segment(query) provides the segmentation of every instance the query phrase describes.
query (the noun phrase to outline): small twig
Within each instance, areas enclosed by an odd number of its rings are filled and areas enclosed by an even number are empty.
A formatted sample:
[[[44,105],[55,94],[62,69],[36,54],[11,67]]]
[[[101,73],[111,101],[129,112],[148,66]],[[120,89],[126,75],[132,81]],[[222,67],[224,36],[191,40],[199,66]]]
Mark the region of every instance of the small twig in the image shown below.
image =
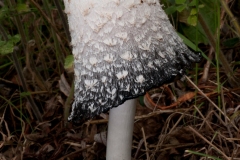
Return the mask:
[[[225,115],[223,111],[209,98],[194,84],[191,80],[191,79],[186,76],[185,77],[195,88],[196,89],[198,90],[199,94],[200,94],[208,100],[222,115]],[[239,130],[235,125],[236,124],[233,124],[229,118],[229,117],[226,116],[226,120],[227,119],[229,123],[231,123],[236,130],[236,131],[240,131]]]
[[[193,128],[190,126],[189,125],[189,129],[193,132],[199,137],[202,139],[217,151],[225,158],[228,159],[230,158],[226,155],[224,154],[226,153],[224,153],[209,141],[203,136]]]
[[[50,17],[46,15],[43,11],[39,5],[40,4],[37,4],[34,0],[30,0],[33,5],[38,9],[42,17],[45,18],[45,19],[50,25],[52,27],[56,34],[58,34],[58,30],[55,24],[53,23],[52,22],[50,18],[48,18]]]
[[[83,148],[79,150],[75,151],[60,158],[57,160],[64,160],[66,158],[79,153],[80,152],[81,152],[92,147],[93,146],[89,146],[84,148]]]
[[[16,52],[19,49],[16,47],[14,47],[12,54],[12,56],[16,70],[20,79],[24,92],[28,92],[27,86],[26,83],[24,76],[22,72],[22,68],[19,62],[17,57]],[[43,121],[41,115],[40,111],[39,111],[37,106],[34,101],[31,95],[26,96],[27,99],[31,105],[33,111],[38,121],[41,122]],[[3,39],[6,41],[8,41],[8,36],[7,38],[6,34],[1,34],[3,35]],[[4,33],[5,33],[3,28],[0,24],[0,31]]]
[[[211,62],[213,58],[213,50],[214,50],[212,46],[209,51],[208,55],[209,61],[208,59],[204,66],[203,71],[202,77],[200,79],[201,84],[203,82],[204,84],[207,80],[209,75],[209,73]]]
[[[222,51],[223,50],[219,50],[219,58],[221,62],[225,72],[232,87],[236,87],[239,86],[238,78],[235,77],[233,71],[224,55]],[[217,44],[215,40],[215,38],[211,32],[208,25],[206,23],[201,14],[199,14],[199,21],[208,39],[210,44],[215,50],[216,51]]]
[[[179,117],[177,122],[173,124],[175,125],[172,128],[171,126],[171,130],[167,133],[167,131],[170,127],[169,128],[169,124],[171,120],[175,115],[175,114],[179,114],[176,112],[175,112],[168,117],[165,124],[164,123],[164,127],[161,128],[163,128],[162,131],[163,134],[164,130],[165,130],[164,136],[162,136],[160,137],[157,145],[154,151],[151,156],[154,157],[154,156],[159,149],[161,145],[162,146],[164,138],[165,138],[167,134],[171,134],[177,126],[187,114],[184,114],[190,109],[187,109],[183,114],[182,112],[180,117]]]
[[[67,127],[68,122],[68,118],[70,109],[70,105],[73,99],[74,91],[74,83],[72,83],[72,84],[69,96],[68,96],[66,101],[64,105],[64,126]]]
[[[21,82],[24,90],[25,92],[29,92],[28,91],[25,79],[23,74],[22,71],[20,64],[16,55],[16,52],[17,48],[15,47],[13,52],[12,55],[12,56],[15,66],[16,69]],[[34,101],[31,95],[27,95],[26,97],[29,102],[31,105],[31,107],[35,116],[39,122],[42,122],[43,121],[41,115],[40,111],[39,111],[37,106]]]
[[[222,5],[222,6],[226,12],[228,16],[229,16],[231,21],[233,24],[233,25],[235,28],[237,32],[237,35],[240,36],[240,26],[239,26],[237,18],[235,17],[234,16],[231,11],[226,2],[224,1],[226,0],[220,0],[220,1]]]
[[[32,41],[32,40],[28,42],[26,48],[26,53],[25,51],[26,57],[26,66],[31,75],[32,79],[35,84],[36,81],[36,83],[41,90],[46,91],[48,90],[46,86],[45,85],[44,81],[43,81],[41,76],[39,76],[39,74],[35,68],[37,67],[31,62],[33,62],[30,55],[33,49],[31,48],[35,45],[35,41]]]
[[[148,148],[146,140],[145,131],[144,133],[144,128],[143,127],[141,128],[142,132],[143,138],[146,151],[147,159],[148,160],[150,160]]]
[[[142,138],[139,142],[137,147],[134,146],[132,147],[137,149],[134,156],[134,160],[136,160],[141,149],[141,147],[144,142],[144,140]]]
[[[210,129],[212,129],[210,130],[214,132],[214,130],[209,123],[208,124],[207,118],[205,118],[201,112],[198,108],[199,107],[197,107],[194,105],[193,104],[194,107],[202,118],[203,118],[203,123],[200,128],[202,127],[205,122],[206,124],[209,128]]]
[[[223,86],[222,87],[223,89],[231,93],[240,98],[240,95],[234,92],[234,90],[240,90],[239,88],[229,89]],[[218,84],[215,82],[211,80],[207,80],[217,86]]]

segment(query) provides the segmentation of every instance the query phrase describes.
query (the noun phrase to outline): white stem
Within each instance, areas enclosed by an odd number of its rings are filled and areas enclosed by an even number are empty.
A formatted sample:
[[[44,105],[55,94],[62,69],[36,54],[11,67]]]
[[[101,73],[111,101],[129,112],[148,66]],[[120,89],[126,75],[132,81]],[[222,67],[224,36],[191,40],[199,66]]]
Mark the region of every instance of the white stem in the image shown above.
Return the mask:
[[[109,160],[131,160],[132,137],[134,121],[135,112],[136,108],[136,99],[132,99],[127,101],[121,105],[116,108],[111,109],[110,112],[108,127],[107,144],[107,154],[106,159]]]

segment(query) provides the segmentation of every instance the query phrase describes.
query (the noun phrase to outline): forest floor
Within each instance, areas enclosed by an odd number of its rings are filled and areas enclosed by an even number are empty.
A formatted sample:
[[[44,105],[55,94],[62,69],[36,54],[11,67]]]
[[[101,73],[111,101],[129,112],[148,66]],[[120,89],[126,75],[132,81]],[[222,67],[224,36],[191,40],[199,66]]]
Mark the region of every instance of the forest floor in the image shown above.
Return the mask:
[[[106,151],[106,134],[108,126],[108,113],[104,113],[80,124],[73,124],[67,121],[73,99],[73,72],[70,41],[64,29],[63,19],[59,14],[59,10],[56,6],[57,0],[51,2],[36,0],[25,0],[17,3],[13,0],[5,1],[0,0],[0,107],[0,159],[5,160],[16,159],[32,160],[79,159],[105,159]],[[188,160],[211,159],[218,160],[223,159],[240,160],[240,42],[238,26],[239,18],[233,19],[226,9],[220,9],[219,14],[219,26],[213,28],[221,33],[215,42],[210,39],[217,34],[208,35],[203,21],[199,20],[205,34],[206,41],[198,42],[198,48],[203,52],[203,60],[197,64],[193,64],[191,70],[187,71],[186,76],[173,82],[151,90],[147,95],[138,98],[138,103],[135,118],[132,149],[132,158],[138,160],[152,159],[161,160],[177,160],[184,159]],[[226,1],[234,17],[240,17],[240,5],[238,1]],[[10,43],[4,42],[4,33],[6,34]],[[182,34],[186,33],[188,31],[182,29]],[[181,23],[179,19],[174,22]]]

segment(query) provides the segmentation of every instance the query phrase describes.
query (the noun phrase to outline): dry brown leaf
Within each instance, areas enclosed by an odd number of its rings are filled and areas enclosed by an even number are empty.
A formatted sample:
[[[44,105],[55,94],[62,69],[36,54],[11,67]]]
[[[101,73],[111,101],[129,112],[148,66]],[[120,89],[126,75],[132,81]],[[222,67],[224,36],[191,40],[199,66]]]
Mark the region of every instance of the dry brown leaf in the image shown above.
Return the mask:
[[[63,93],[68,97],[70,93],[71,88],[64,75],[65,74],[62,74],[59,81],[59,87],[62,93]]]
[[[107,132],[105,131],[106,132],[101,132],[97,134],[94,135],[94,139],[96,142],[104,144],[106,147],[107,141]]]
[[[29,134],[25,135],[25,136],[27,140],[36,142],[40,140],[41,140],[47,136],[37,133],[32,133],[34,134]]]
[[[45,104],[45,112],[43,116],[44,117],[46,118],[49,117],[53,116],[56,110],[57,102],[56,97],[54,96],[52,97],[50,98],[52,99],[47,100]]]

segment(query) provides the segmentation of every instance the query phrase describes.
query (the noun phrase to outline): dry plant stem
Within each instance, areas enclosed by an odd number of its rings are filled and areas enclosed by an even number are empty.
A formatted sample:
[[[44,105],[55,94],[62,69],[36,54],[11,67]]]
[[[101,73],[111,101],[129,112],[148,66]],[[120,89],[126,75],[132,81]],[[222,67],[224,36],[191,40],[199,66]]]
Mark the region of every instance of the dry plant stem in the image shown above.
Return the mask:
[[[37,4],[34,0],[30,0],[30,1],[39,11],[43,18],[44,17],[46,20],[52,27],[55,31],[57,33],[58,33],[57,30],[56,26],[52,23],[51,18],[48,18],[50,17],[46,15],[39,5],[40,4]]]
[[[59,41],[59,37],[58,32],[56,32],[51,26],[50,29],[51,37],[53,38],[54,44],[53,42],[54,46],[54,50],[56,57],[57,63],[57,67],[60,74],[61,70],[60,72],[60,67],[59,62],[63,67],[64,62],[64,58],[65,58],[62,52],[60,47],[61,45],[60,46],[61,41]],[[50,7],[49,1],[47,0],[42,0],[44,9],[50,19],[50,20],[56,27],[55,22],[54,20],[53,22],[53,18],[52,13]]]
[[[68,24],[66,19],[64,15],[64,13],[61,7],[59,0],[54,0],[54,2],[58,10],[60,16],[62,20],[64,29],[65,30],[68,41],[69,43],[71,40],[70,33],[68,28]]]
[[[56,27],[54,23],[52,23],[51,18],[50,20],[49,16],[46,15],[39,5],[40,4],[37,4],[34,0],[30,0],[33,5],[37,8],[42,17],[46,18],[45,19],[50,25],[58,36],[59,36],[58,33],[59,33],[57,28]]]
[[[232,13],[230,9],[225,1],[226,0],[220,0],[220,1],[222,5],[222,6],[230,18],[230,19],[233,24],[235,28],[237,33],[236,32],[237,36],[239,36],[240,38],[240,27],[237,20]]]
[[[214,145],[204,137],[198,132],[193,128],[190,126],[189,125],[189,129],[195,133],[193,134],[195,134],[199,137],[201,138],[212,147],[221,154],[224,158],[229,159],[229,157],[223,152]]]
[[[21,82],[23,88],[25,92],[29,92],[28,91],[25,79],[22,72],[22,68],[20,64],[16,55],[16,52],[18,48],[16,47],[14,47],[14,49],[12,53],[12,56],[15,67]],[[26,96],[27,99],[31,105],[32,109],[34,113],[34,114],[39,122],[42,122],[42,119],[41,114],[31,95]],[[0,24],[0,32],[2,35],[4,40],[7,41],[8,41],[8,38],[6,34],[5,33],[4,29]]]
[[[220,49],[219,52],[219,57],[226,74],[228,76],[229,82],[230,83],[232,87],[236,87],[240,85],[236,77],[235,77],[231,67],[230,66],[223,53]],[[199,21],[209,41],[209,42],[214,49],[216,50],[216,43],[215,38],[212,34],[209,28],[203,18],[201,14],[199,14]]]
[[[111,109],[110,112],[108,128],[107,143],[107,154],[106,159],[109,160],[131,160],[132,137],[133,130],[134,118],[136,107],[136,99],[131,99],[133,100],[128,100],[121,105],[116,108]]]
[[[25,92],[28,92],[27,86],[23,75],[22,70],[17,57],[16,54],[16,48],[14,48],[14,50],[12,54],[12,56],[14,63],[16,69],[19,77],[21,81],[22,85],[23,88]],[[39,111],[37,106],[34,101],[31,95],[29,95],[25,97],[27,98],[27,99],[31,105],[31,108],[35,116],[39,122],[42,122],[43,121],[41,115],[40,111]]]
[[[15,21],[15,23],[21,36],[21,40],[23,45],[24,51],[26,48],[26,46],[27,42],[26,37],[22,23],[20,17],[15,8],[16,8],[16,4],[15,0],[10,0],[9,2],[8,0],[10,8],[13,9],[13,13],[14,15],[13,17]]]
[[[48,70],[48,66],[46,61],[45,60],[46,58],[44,53],[46,52],[43,51],[42,42],[41,36],[37,29],[34,29],[33,31],[34,41],[35,41],[38,52],[38,55],[40,59],[41,63],[43,67],[43,73],[41,77],[45,77],[45,79],[49,79],[50,77]],[[38,24],[34,24],[34,28],[37,28],[38,26]]]
[[[234,92],[234,90],[230,90],[223,86],[222,87],[223,89],[231,93],[240,98],[240,95]],[[217,86],[218,84],[213,81],[209,80],[209,82],[210,82]],[[237,89],[238,89],[238,88],[237,87]]]
[[[147,160],[150,160],[148,149],[147,143],[146,140],[145,131],[144,133],[144,128],[143,127],[141,128],[142,132],[144,141],[145,148],[146,150]]]
[[[202,123],[200,128],[202,128],[206,122],[207,127],[213,132],[214,132],[214,130],[209,123],[208,124],[207,118],[204,117],[204,116],[198,108],[199,107],[197,107],[194,105],[193,104],[194,107],[202,118],[203,119],[203,123]]]
[[[30,63],[34,61],[30,58],[31,52],[33,52],[32,46],[33,47],[35,45],[35,41],[30,41],[27,43],[26,52],[26,65],[28,70],[32,76],[33,81],[35,82],[42,91],[46,91],[48,90],[46,86],[45,85],[44,81],[37,70],[36,71],[36,67],[35,64]]]
[[[209,75],[209,71],[211,63],[211,62],[212,61],[207,61],[205,65],[204,66],[203,74],[200,80],[201,80],[201,82],[205,83],[207,80]],[[213,59],[213,48],[211,47],[209,51],[208,58],[211,60]]]
[[[68,96],[64,106],[64,126],[67,127],[68,121],[68,117],[70,112],[70,108],[74,94],[74,83],[72,83],[72,84],[69,96]]]
[[[138,150],[136,151],[133,159],[136,160],[141,149],[143,143],[146,143],[144,141],[150,137],[155,136],[155,134],[151,134],[147,136],[145,136],[145,131],[143,135],[144,137],[138,142],[138,146],[137,147],[135,146],[132,147]],[[149,153],[147,152],[148,155],[146,156],[149,156]],[[142,131],[144,131],[143,129]]]
[[[208,100],[222,115],[225,115],[223,111],[210,99],[194,84],[191,80],[191,79],[186,76],[184,76],[195,88],[196,89],[198,90],[199,94],[200,94]],[[230,124],[231,122],[231,125],[237,130],[235,131],[239,131],[239,130],[236,126],[236,125],[232,123],[233,122],[229,119],[230,118],[226,116],[226,120],[227,119]]]
[[[64,160],[64,159],[74,155],[76,154],[80,154],[79,153],[84,151],[85,150],[89,149],[90,148],[94,146],[89,146],[84,148],[83,148],[73,152],[69,154],[64,156],[57,160]]]
[[[174,126],[170,128],[172,129],[168,132],[169,127],[170,129],[169,125],[171,121],[171,120],[175,115],[176,113],[177,115],[177,112],[173,112],[167,119],[165,125],[164,123],[164,127],[162,127],[162,132],[160,133],[164,136],[160,136],[159,139],[157,146],[152,154],[150,158],[151,160],[154,157],[157,152],[161,147],[166,136],[167,135],[172,133],[176,128],[181,121],[186,115],[185,112],[187,112],[187,109],[184,113],[180,113],[182,114],[178,119],[178,120],[174,125]]]
[[[225,126],[227,129],[229,136],[229,137],[233,138],[233,135],[230,129],[230,127],[231,126],[227,125],[228,124],[227,121],[226,116],[227,118],[226,107],[226,103],[224,97],[223,89],[221,86],[221,98],[222,102],[223,110],[225,114],[224,119],[224,124],[226,124]],[[232,142],[231,143],[232,145],[236,150],[237,146]]]
[[[3,39],[3,40],[8,41],[8,38],[6,33],[2,25],[0,23],[0,34],[2,35]]]

